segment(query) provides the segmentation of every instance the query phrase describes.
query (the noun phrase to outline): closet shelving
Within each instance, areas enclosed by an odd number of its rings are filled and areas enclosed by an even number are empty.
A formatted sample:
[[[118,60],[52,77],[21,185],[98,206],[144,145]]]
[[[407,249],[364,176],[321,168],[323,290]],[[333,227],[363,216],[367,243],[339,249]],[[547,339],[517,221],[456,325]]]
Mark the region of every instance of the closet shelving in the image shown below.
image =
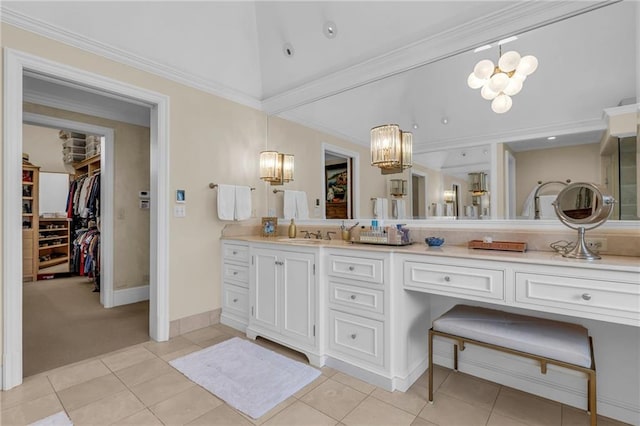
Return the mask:
[[[38,229],[39,223],[38,215],[39,173],[39,167],[27,163],[23,163],[22,170],[22,218],[23,240],[23,281],[32,281],[37,279],[38,265],[38,245],[34,230]]]
[[[99,154],[94,156],[73,164],[75,171],[76,178],[77,178],[83,175],[87,175],[90,176],[96,173],[100,172],[100,160],[101,156]]]
[[[39,218],[39,234],[38,243],[39,255],[38,257],[40,270],[52,266],[70,262],[70,231],[69,220],[66,218]]]

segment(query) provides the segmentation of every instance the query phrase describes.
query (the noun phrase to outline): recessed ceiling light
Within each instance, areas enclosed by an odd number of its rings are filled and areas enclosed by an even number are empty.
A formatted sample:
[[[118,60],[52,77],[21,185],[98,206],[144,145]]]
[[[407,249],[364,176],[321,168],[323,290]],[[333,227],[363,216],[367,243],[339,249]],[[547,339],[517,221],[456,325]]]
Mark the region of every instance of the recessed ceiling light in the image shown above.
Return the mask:
[[[293,46],[289,43],[285,43],[283,46],[283,53],[288,57],[292,57],[294,54],[294,50]]]
[[[516,40],[519,38],[516,36],[512,36],[505,39],[498,41],[498,45],[502,45]]]
[[[447,117],[443,117],[441,120],[442,124],[446,125],[450,122],[449,121]]]
[[[331,21],[327,21],[324,23],[323,30],[324,34],[327,38],[332,39],[336,37],[337,33],[337,27],[335,23]]]
[[[475,50],[474,48],[474,53],[475,53],[489,49],[492,47],[490,44],[488,44],[476,48]]]
[[[413,127],[414,130],[417,130],[419,127],[420,126],[416,123],[414,123],[412,127]]]
[[[551,136],[546,139],[548,140],[555,140],[556,138],[556,136]]]

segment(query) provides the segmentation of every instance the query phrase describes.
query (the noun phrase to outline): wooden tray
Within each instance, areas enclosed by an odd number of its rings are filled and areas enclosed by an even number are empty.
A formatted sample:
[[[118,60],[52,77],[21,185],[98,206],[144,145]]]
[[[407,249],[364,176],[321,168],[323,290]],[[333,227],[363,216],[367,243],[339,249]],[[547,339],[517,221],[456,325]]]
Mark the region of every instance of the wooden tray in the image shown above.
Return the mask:
[[[490,243],[479,240],[472,240],[468,242],[468,248],[475,249],[495,250],[510,251],[515,251],[522,252],[526,251],[526,243],[522,242],[498,241],[494,241]]]

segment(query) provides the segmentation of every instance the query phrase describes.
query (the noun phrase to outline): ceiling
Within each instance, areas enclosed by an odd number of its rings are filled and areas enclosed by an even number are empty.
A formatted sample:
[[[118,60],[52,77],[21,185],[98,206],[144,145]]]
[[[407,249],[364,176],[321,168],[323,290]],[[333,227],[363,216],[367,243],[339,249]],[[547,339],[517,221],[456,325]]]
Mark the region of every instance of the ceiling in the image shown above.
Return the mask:
[[[604,126],[602,111],[636,95],[639,9],[636,1],[617,2],[587,1],[549,2],[511,1],[380,1],[364,2],[314,1],[162,2],[2,2],[2,21],[7,22],[263,110],[367,146],[370,128],[385,123],[397,123],[405,130],[414,132],[415,162],[425,162],[434,152],[452,148],[467,149],[466,161],[477,162],[486,149],[468,147],[495,142],[518,142],[514,149],[528,149],[527,141],[557,135],[556,144],[570,138],[571,143],[596,142]],[[525,81],[523,91],[513,97],[513,108],[505,114],[493,114],[489,103],[466,85],[467,76],[480,59],[498,60],[497,47],[473,54],[474,48],[514,34],[519,39],[503,47],[538,57],[539,69]],[[328,39],[322,29],[327,21],[335,22],[337,37]],[[293,48],[293,57],[283,54],[285,42]]]

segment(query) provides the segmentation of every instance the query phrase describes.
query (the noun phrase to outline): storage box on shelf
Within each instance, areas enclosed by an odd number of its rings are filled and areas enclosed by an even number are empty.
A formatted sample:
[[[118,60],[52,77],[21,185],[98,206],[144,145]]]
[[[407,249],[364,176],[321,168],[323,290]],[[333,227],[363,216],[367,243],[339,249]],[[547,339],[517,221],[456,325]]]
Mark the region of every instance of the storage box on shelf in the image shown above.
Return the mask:
[[[38,229],[38,217],[39,171],[39,167],[28,164],[23,164],[22,171],[22,218],[23,240],[23,280],[36,280],[37,276],[37,263],[38,249],[36,237],[34,235],[34,229]]]

